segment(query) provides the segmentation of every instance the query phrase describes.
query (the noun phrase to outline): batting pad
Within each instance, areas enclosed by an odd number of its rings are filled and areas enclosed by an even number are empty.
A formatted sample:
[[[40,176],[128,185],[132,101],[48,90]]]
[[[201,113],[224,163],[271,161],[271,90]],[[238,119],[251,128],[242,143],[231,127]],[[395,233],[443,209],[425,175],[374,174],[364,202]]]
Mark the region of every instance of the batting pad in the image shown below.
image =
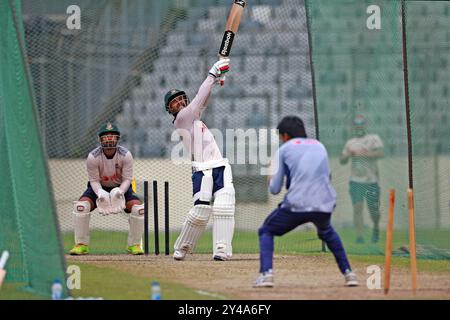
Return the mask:
[[[193,250],[198,240],[205,228],[209,220],[211,213],[212,209],[210,205],[195,205],[189,212],[184,223],[180,234],[175,243],[174,248],[175,250],[179,250],[187,246],[189,250]]]
[[[227,187],[216,192],[213,208],[213,248],[214,254],[225,251],[228,257],[232,257],[232,241],[234,233],[235,219],[234,215],[235,213],[235,192],[233,187]]]
[[[129,229],[128,238],[127,243],[128,241],[128,246],[136,245],[141,243],[142,237],[144,230],[144,205],[142,204],[140,205],[135,205],[131,208],[131,212],[129,218]]]
[[[74,228],[75,244],[81,244],[89,245],[90,237],[89,225],[90,221],[90,206],[89,202],[85,201],[74,201],[73,212],[74,216],[73,218],[74,224]]]

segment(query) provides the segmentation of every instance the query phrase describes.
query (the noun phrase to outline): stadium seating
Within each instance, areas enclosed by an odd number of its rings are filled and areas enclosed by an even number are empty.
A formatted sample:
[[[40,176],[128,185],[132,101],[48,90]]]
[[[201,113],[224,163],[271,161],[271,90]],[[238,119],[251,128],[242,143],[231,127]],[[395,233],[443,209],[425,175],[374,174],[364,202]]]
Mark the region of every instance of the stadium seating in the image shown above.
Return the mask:
[[[232,71],[227,78],[226,85],[215,92],[210,101],[211,108],[216,111],[207,115],[212,122],[209,127],[224,128],[275,127],[283,115],[299,114],[309,126],[314,126],[313,94],[307,30],[303,1],[293,0],[264,0],[248,6],[233,48],[231,67]],[[367,48],[372,41],[386,40],[386,34],[362,31],[353,33],[341,32],[341,29],[358,25],[363,13],[343,2],[337,11],[330,11],[323,5],[321,11],[313,13],[320,16],[337,15],[346,21],[337,23],[332,19],[324,23],[331,32],[321,35],[316,44],[324,53],[333,54],[325,67],[330,72],[318,73],[314,76],[321,82],[319,102],[328,113],[319,115],[319,121],[349,123],[349,119],[336,116],[336,112],[349,115],[355,108],[367,108],[366,114],[387,139],[394,129],[384,127],[402,124],[404,120],[391,117],[389,112],[404,107],[398,102],[404,99],[404,88],[400,85],[389,85],[402,83],[402,62],[400,58],[387,60],[387,56],[375,56],[367,61],[367,53],[360,52],[362,45]],[[170,88],[183,88],[193,98],[217,52],[228,7],[220,6],[210,6],[204,9],[199,5],[188,10],[186,19],[178,22],[176,28],[168,36],[150,73],[142,75],[140,87],[133,89],[130,99],[123,103],[122,113],[116,118],[125,126],[124,130],[134,130],[135,122],[125,121],[127,113],[139,117],[140,112],[146,115],[136,122],[150,132],[158,123],[162,128],[157,129],[163,137],[170,129],[167,115],[161,115],[163,95]],[[410,74],[415,81],[409,90],[420,93],[421,100],[416,99],[413,103],[444,106],[448,101],[448,83],[441,81],[447,79],[446,68],[450,64],[446,56],[431,60],[417,54],[411,63],[425,64],[431,61],[435,72]],[[425,25],[418,25],[411,51],[418,53],[422,48],[427,47],[431,37],[441,39],[443,44],[449,36],[448,5],[433,6],[434,13],[429,12],[429,7],[414,6],[425,16],[433,15],[434,21],[424,20]],[[340,67],[352,63],[358,68],[368,64],[387,75],[387,84],[369,88],[354,85],[370,80],[378,75],[357,70],[350,70]],[[349,133],[347,125],[336,126],[337,132],[327,140],[328,148],[340,151]],[[145,147],[139,148],[143,153],[136,156],[152,156],[165,153],[160,151],[159,138],[145,140]],[[389,140],[387,152],[401,152],[396,143]],[[429,115],[441,123],[439,109]],[[344,44],[339,47],[343,54],[336,54],[334,43]],[[216,114],[217,109],[222,112],[220,116]],[[312,134],[315,128],[307,128]],[[395,49],[386,47],[386,52]]]

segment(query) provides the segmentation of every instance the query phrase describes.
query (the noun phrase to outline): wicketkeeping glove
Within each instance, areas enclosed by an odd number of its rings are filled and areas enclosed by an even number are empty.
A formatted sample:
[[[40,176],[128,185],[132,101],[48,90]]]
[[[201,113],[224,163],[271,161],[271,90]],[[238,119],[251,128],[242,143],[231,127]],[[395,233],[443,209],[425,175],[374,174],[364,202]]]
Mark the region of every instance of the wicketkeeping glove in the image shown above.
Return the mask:
[[[119,213],[126,208],[125,202],[125,198],[123,193],[119,187],[115,187],[117,188],[112,189],[110,193],[110,194],[112,213]]]
[[[100,214],[105,215],[112,213],[111,207],[110,194],[106,191],[102,189],[100,189],[98,193],[98,197],[96,201],[97,207]]]

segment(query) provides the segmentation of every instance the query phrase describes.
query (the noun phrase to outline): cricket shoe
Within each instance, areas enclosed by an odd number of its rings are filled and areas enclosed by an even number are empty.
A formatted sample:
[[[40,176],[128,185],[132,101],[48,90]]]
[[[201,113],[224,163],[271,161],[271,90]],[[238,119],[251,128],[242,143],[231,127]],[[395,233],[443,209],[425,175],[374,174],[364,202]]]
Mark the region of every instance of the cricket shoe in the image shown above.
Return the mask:
[[[262,287],[274,287],[274,277],[271,269],[269,271],[261,273],[257,278],[255,283],[254,286],[255,288]]]
[[[359,284],[357,280],[356,274],[352,271],[348,270],[344,275],[345,281],[345,286],[350,287],[355,287],[359,285]]]
[[[144,253],[144,252],[141,247],[140,244],[134,244],[136,245],[129,246],[127,247],[127,251],[129,254],[136,255],[143,255]]]
[[[213,260],[218,261],[227,261],[228,259],[228,257],[226,253],[222,252],[219,252],[215,254],[214,253]]]
[[[70,250],[70,255],[84,255],[89,253],[89,249],[87,245],[80,243],[76,245]]]
[[[185,257],[188,252],[189,252],[190,248],[188,245],[184,245],[180,248],[175,250],[173,256],[174,259],[178,261],[180,261],[184,260]]]
[[[227,261],[231,256],[226,251],[226,245],[222,244],[220,244],[216,247],[216,251],[213,255],[213,260],[218,261]]]

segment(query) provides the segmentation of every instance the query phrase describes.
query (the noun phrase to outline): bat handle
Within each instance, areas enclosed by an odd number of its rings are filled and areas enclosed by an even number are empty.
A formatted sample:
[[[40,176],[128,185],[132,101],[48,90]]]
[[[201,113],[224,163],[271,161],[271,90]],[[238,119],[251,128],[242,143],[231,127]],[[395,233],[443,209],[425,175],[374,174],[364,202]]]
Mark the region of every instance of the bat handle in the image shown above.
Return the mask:
[[[223,86],[224,85],[226,76],[224,76],[218,81],[220,82],[220,86]],[[220,60],[230,58],[227,56],[223,56],[219,54],[219,58]]]
[[[5,268],[3,267],[5,266],[7,261],[9,257],[9,252],[7,251],[3,251],[3,252],[0,259],[0,270]]]

